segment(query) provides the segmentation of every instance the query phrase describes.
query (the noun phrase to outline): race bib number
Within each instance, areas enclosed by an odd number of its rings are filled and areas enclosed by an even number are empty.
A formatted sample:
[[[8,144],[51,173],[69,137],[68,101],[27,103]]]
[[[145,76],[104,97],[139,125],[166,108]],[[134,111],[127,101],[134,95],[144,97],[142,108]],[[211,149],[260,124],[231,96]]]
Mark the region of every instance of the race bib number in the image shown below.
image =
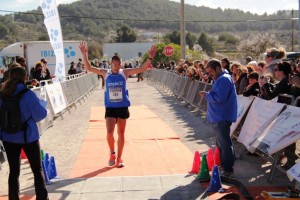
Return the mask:
[[[111,102],[121,102],[123,100],[122,89],[121,87],[118,87],[114,88],[109,88],[109,97]]]

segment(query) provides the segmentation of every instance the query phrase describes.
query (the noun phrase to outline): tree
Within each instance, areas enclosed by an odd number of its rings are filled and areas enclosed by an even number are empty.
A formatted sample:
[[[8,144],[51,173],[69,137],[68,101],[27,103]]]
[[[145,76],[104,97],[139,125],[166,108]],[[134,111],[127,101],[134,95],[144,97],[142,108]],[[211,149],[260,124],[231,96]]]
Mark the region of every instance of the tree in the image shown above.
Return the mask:
[[[167,43],[172,43],[180,45],[180,33],[178,31],[174,31],[171,33],[169,33],[164,36],[164,42]]]
[[[169,33],[164,36],[164,41],[166,44],[171,43],[177,44],[180,45],[180,33],[178,31],[174,31],[171,33]],[[196,36],[189,32],[187,32],[186,37],[186,43],[189,47],[191,49],[197,40]]]
[[[94,58],[98,58],[102,57],[103,53],[102,46],[97,42],[89,42],[88,47],[89,45],[88,52],[89,57]]]
[[[7,34],[8,36],[9,30],[6,25],[5,25],[2,23],[0,23],[0,38],[4,38]]]
[[[220,35],[218,41],[222,41],[226,43],[227,44],[234,44],[234,45],[238,43],[239,41],[236,37],[228,33],[224,33]]]
[[[201,34],[198,40],[198,43],[202,48],[208,55],[212,55],[215,51],[215,42],[213,38],[208,37],[205,33],[201,33]]]
[[[47,34],[43,34],[39,36],[37,40],[40,41],[45,41],[49,40],[49,36]]]
[[[241,41],[237,48],[238,50],[239,51],[244,53],[250,56],[254,57],[258,57],[260,53],[261,53],[265,52],[267,48],[277,47],[280,46],[280,45],[275,35],[267,34],[269,33],[266,33],[262,34],[256,34],[252,35],[246,39]]]
[[[190,32],[189,31],[186,35],[186,44],[190,47],[188,48],[192,49],[194,45],[197,40],[196,36],[194,35]]]
[[[117,29],[117,35],[116,42],[122,43],[129,42],[135,42],[137,38],[137,34],[128,26],[127,25],[123,25],[121,28]]]

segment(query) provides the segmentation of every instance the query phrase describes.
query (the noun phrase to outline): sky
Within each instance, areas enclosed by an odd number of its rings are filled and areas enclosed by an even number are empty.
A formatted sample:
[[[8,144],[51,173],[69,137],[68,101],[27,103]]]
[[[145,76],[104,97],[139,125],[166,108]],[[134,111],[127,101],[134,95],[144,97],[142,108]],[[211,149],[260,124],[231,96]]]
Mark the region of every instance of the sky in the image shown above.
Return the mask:
[[[198,6],[204,6],[212,8],[217,8],[219,7],[223,9],[227,8],[238,9],[242,10],[246,12],[248,11],[252,13],[261,14],[265,13],[269,14],[273,14],[279,10],[292,10],[290,9],[298,10],[299,6],[298,5],[298,0],[185,0],[185,4],[188,4]],[[40,5],[41,0],[0,0],[1,5],[0,10],[6,10],[10,11],[21,12],[36,9]],[[57,4],[64,3],[71,3],[79,0],[56,0]],[[180,0],[172,0],[170,1],[180,2]],[[2,15],[7,13],[0,12]]]

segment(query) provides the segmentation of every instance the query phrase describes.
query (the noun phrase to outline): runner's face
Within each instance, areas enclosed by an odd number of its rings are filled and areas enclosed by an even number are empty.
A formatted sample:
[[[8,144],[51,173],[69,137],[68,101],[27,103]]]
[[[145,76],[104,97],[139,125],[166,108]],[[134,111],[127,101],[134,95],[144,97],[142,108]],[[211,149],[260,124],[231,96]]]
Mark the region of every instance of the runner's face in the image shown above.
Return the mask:
[[[112,63],[111,68],[112,66],[112,70],[117,71],[119,71],[121,67],[121,62],[116,60],[113,60]]]

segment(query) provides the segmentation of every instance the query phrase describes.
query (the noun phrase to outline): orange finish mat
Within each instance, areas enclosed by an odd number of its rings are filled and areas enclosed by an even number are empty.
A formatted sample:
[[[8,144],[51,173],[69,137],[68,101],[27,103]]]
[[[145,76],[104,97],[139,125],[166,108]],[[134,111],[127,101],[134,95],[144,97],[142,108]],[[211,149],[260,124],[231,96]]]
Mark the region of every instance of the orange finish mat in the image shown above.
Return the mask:
[[[130,107],[130,117],[127,121],[125,136],[125,144],[122,158],[124,162],[125,167],[122,168],[108,167],[109,151],[106,139],[106,127],[104,117],[105,107],[92,107],[90,122],[87,135],[82,144],[80,152],[76,161],[70,174],[70,178],[86,178],[98,176],[134,176],[157,175],[184,174],[189,171],[193,162],[193,154],[179,139],[175,132],[160,118],[148,108],[143,106],[134,106]],[[115,128],[115,140],[117,141],[117,131]]]

